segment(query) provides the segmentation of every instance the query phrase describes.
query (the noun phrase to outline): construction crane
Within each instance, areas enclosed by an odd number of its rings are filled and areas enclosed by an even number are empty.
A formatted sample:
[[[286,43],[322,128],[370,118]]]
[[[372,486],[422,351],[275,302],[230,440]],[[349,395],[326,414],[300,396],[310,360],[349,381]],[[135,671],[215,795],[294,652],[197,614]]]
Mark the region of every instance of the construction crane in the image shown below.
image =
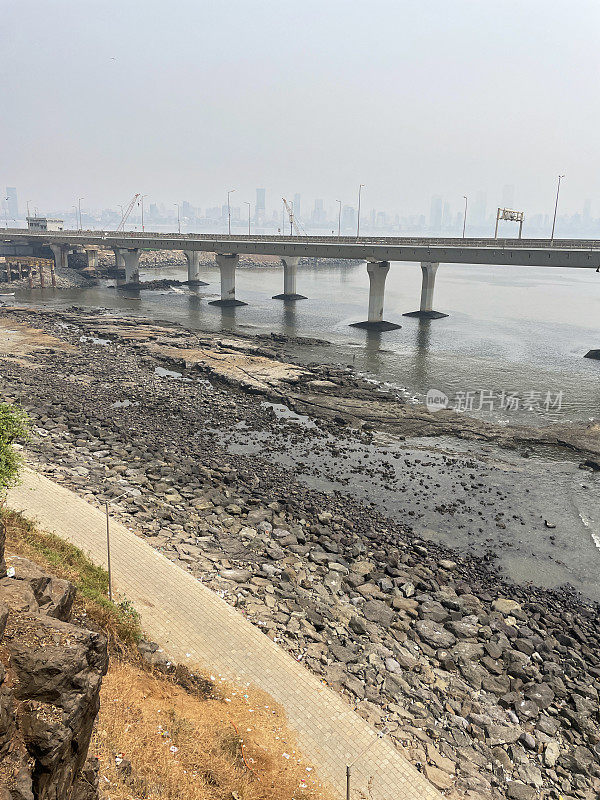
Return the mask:
[[[140,195],[139,193],[136,193],[131,200],[121,219],[117,228],[116,227],[116,232],[123,231],[126,222]]]
[[[290,227],[290,235],[293,235],[292,230],[299,236],[306,235],[305,231],[303,231],[297,222],[294,215],[293,208],[288,202],[285,198],[282,198],[286,211],[289,217]]]

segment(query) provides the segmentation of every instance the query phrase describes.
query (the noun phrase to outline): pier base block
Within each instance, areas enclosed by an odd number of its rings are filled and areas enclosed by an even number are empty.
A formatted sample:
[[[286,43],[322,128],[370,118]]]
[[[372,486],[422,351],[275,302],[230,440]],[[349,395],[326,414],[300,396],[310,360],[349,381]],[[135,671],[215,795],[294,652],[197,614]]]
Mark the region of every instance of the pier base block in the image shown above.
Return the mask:
[[[592,349],[586,353],[584,357],[587,358],[596,360],[600,360],[600,349]]]
[[[194,287],[207,286],[209,285],[209,283],[205,281],[199,280],[189,280],[184,282],[186,286],[187,285],[194,288]]]
[[[441,312],[433,311],[422,311],[417,311],[404,313],[403,316],[410,317],[414,317],[422,319],[437,319],[447,317],[450,315]]]
[[[300,294],[294,293],[284,293],[273,296],[272,299],[278,299],[286,301],[292,301],[304,299],[307,299],[307,297]]]
[[[249,304],[248,303],[235,299],[220,299],[211,301],[207,304],[225,307],[245,306]]]
[[[367,321],[350,324],[350,327],[354,327],[377,331],[387,331],[399,329],[403,326],[398,324],[382,320],[382,321],[371,322]]]

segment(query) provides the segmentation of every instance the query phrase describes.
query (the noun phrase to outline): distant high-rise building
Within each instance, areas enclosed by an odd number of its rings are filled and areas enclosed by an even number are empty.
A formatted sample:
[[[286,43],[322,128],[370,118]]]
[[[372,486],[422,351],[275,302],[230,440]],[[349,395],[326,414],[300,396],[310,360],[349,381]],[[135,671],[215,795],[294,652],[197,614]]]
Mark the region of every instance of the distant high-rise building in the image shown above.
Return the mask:
[[[259,225],[263,225],[265,221],[266,205],[266,190],[263,188],[257,188],[256,191],[255,218],[255,223]]]
[[[502,208],[514,209],[514,198],[515,190],[514,185],[504,185],[502,192]]]
[[[357,224],[357,214],[355,208],[351,206],[343,206],[342,213],[341,226],[343,230],[347,231],[349,230],[354,232],[356,228]]]
[[[433,196],[431,201],[430,214],[430,229],[432,233],[438,233],[441,231],[442,217],[442,198],[439,196]]]
[[[452,214],[449,202],[445,200],[443,204],[442,221],[442,227],[445,232],[452,227]]]
[[[16,220],[19,215],[18,206],[17,191],[15,187],[6,187],[6,199],[7,209],[9,217]]]
[[[301,215],[301,195],[298,193],[294,194],[293,205],[294,215],[296,220],[300,219]]]
[[[322,225],[327,221],[326,213],[324,209],[324,204],[322,199],[316,199],[311,219],[312,224],[317,225]]]

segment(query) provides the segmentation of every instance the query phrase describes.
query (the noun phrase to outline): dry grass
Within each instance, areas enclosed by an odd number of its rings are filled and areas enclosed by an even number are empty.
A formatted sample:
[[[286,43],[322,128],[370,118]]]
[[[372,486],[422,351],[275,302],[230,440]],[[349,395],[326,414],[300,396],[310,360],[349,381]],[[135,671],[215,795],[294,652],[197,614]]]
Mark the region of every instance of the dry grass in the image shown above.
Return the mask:
[[[233,688],[218,682],[218,691],[205,699],[194,697],[178,686],[125,663],[113,664],[103,684],[101,709],[94,741],[95,753],[100,759],[103,778],[101,788],[113,800],[128,800],[142,798],[149,800],[263,800],[315,800],[328,794],[316,780],[311,765],[298,754],[293,738],[286,729],[284,715],[268,696],[254,690]],[[120,757],[132,763],[124,770]]]
[[[109,800],[326,800],[332,796],[319,782],[311,765],[298,753],[292,734],[287,730],[284,713],[268,695],[249,687],[233,687],[212,675],[208,681],[183,669],[185,685],[199,688],[188,690],[177,682],[181,675],[166,676],[141,667],[135,644],[140,635],[139,621],[127,606],[121,608],[107,601],[107,572],[93,564],[82,551],[52,534],[42,532],[20,515],[6,510],[0,519],[7,531],[7,552],[26,557],[58,576],[72,581],[78,588],[76,616],[83,616],[106,633],[113,645],[109,670],[102,683],[100,711],[89,753],[100,759],[100,789]]]

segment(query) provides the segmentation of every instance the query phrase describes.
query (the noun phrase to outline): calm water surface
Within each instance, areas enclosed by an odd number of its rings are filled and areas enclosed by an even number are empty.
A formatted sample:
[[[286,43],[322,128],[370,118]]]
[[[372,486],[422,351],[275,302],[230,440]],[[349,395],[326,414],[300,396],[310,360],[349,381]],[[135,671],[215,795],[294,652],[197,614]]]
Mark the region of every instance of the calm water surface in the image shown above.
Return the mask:
[[[310,299],[287,304],[270,298],[282,290],[282,269],[238,269],[237,297],[250,305],[227,310],[207,304],[219,294],[219,270],[204,268],[202,276],[210,285],[195,291],[117,291],[110,281],[89,289],[20,291],[16,301],[64,308],[72,305],[101,306],[147,317],[177,321],[189,327],[213,331],[232,330],[248,333],[275,333],[328,339],[332,348],[297,346],[292,351],[298,360],[353,364],[359,371],[403,389],[407,397],[422,402],[428,390],[436,388],[448,395],[453,407],[471,391],[468,413],[495,421],[545,424],[557,421],[587,421],[600,418],[600,362],[582,358],[589,349],[600,348],[600,276],[591,270],[445,265],[438,270],[434,308],[449,314],[447,318],[426,322],[401,315],[419,308],[421,273],[418,263],[394,262],[391,266],[386,286],[385,319],[402,324],[402,329],[379,334],[349,327],[350,322],[365,320],[368,300],[368,278],[364,264],[341,267],[303,266],[298,271],[298,291]],[[187,279],[183,268],[142,271],[142,280],[164,277]],[[519,408],[506,409],[500,406],[502,393],[516,393]]]

